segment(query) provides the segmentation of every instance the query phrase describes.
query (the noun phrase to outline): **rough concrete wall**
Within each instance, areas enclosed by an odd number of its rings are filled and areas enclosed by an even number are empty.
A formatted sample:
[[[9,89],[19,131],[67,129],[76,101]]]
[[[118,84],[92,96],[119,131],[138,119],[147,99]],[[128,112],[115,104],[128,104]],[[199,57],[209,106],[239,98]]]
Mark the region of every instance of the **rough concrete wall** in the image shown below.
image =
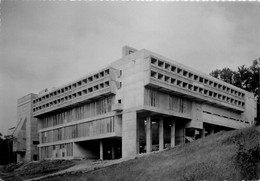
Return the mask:
[[[38,149],[34,146],[32,141],[38,140],[37,125],[37,123],[35,119],[33,118],[32,113],[32,100],[38,95],[33,94],[29,94],[19,99],[18,100],[17,112],[18,120],[19,121],[26,118],[26,132],[25,136],[26,140],[25,147],[26,145],[25,160],[26,161],[31,161],[33,158],[33,154],[38,154]]]
[[[185,126],[188,128],[192,128],[203,129],[203,125],[202,112],[202,104],[197,102],[194,102],[193,100],[192,105],[192,110],[191,112],[192,116],[192,120]]]
[[[245,97],[245,110],[241,115],[243,120],[250,122],[252,125],[254,121],[257,115],[256,116],[257,112],[256,101],[255,102],[254,95],[252,93],[246,92]]]
[[[123,58],[110,65],[118,70],[122,70],[122,75],[121,79],[122,83],[122,88],[117,91],[116,99],[122,99],[123,108],[122,127],[122,157],[132,156],[137,154],[137,122],[136,109],[144,104],[144,76],[145,62],[143,58],[144,52],[142,51],[138,51]]]
[[[122,156],[123,158],[136,155],[137,153],[137,115],[135,111],[131,111],[133,112],[124,112],[123,115],[122,134]]]

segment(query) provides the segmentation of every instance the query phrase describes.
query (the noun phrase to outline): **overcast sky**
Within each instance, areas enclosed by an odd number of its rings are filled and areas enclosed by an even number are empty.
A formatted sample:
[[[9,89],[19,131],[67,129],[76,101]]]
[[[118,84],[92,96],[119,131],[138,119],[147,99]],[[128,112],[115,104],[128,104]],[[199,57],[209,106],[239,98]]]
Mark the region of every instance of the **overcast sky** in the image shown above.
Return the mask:
[[[0,65],[0,132],[6,134],[8,128],[16,125],[17,119],[17,99],[29,93],[37,93],[45,88],[57,86],[76,79],[121,57],[121,49],[125,44],[138,49],[144,48],[155,52],[206,73],[218,68],[228,67],[234,69],[243,64],[249,66],[255,58],[260,57],[260,4],[256,2],[226,2],[222,3],[204,2],[117,2],[92,2],[30,1],[9,1],[5,0],[1,2]]]

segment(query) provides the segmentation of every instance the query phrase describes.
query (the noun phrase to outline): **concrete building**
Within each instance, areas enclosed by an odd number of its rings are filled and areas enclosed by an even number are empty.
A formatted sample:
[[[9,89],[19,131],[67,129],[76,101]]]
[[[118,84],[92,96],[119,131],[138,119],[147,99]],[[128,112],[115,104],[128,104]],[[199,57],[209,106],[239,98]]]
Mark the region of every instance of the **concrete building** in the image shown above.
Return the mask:
[[[37,119],[33,117],[32,110],[32,108],[33,100],[37,98],[37,94],[29,94],[19,99],[18,98],[17,107],[17,125],[13,130],[12,128],[12,133],[8,134],[12,137],[13,148],[12,149],[15,155],[16,162],[38,160],[39,158],[37,145],[39,144],[39,141],[37,125]]]
[[[253,124],[256,113],[256,105],[253,94],[219,80],[162,56],[147,50],[138,50],[124,46],[122,58],[104,68],[70,83],[40,93],[37,98],[33,100],[33,116],[38,119],[40,144],[39,149],[40,159],[81,158],[111,159],[132,156],[144,152],[149,152],[179,145],[221,130],[239,129]]]

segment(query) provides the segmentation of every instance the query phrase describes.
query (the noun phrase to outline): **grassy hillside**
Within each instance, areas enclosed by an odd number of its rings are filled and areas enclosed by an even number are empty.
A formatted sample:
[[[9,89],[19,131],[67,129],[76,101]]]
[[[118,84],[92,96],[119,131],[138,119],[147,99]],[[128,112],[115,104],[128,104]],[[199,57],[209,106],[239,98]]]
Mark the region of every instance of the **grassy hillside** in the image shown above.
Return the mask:
[[[227,180],[258,179],[260,178],[260,148],[259,144],[260,138],[260,126],[235,131],[221,132],[193,142],[167,150],[135,158],[135,159],[85,173],[68,174],[49,178],[49,180],[61,180],[65,181],[74,180],[145,180],[182,180],[186,181],[193,180]]]

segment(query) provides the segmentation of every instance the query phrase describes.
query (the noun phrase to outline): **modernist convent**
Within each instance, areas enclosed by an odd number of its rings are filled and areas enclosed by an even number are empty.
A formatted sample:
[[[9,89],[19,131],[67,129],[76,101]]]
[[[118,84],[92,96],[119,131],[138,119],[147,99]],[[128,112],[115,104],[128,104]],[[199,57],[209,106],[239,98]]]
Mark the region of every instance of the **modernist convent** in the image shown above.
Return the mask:
[[[80,79],[52,89],[42,91],[38,94],[30,94],[18,100],[18,119],[17,136],[26,137],[26,146],[16,145],[16,150],[20,155],[20,159],[32,160],[39,152],[39,159],[66,159],[79,158],[112,159],[133,156],[137,154],[161,150],[191,141],[224,130],[238,129],[252,125],[256,116],[256,103],[253,94],[205,74],[167,58],[147,50],[137,50],[125,45],[122,58],[102,69],[88,74]]]

